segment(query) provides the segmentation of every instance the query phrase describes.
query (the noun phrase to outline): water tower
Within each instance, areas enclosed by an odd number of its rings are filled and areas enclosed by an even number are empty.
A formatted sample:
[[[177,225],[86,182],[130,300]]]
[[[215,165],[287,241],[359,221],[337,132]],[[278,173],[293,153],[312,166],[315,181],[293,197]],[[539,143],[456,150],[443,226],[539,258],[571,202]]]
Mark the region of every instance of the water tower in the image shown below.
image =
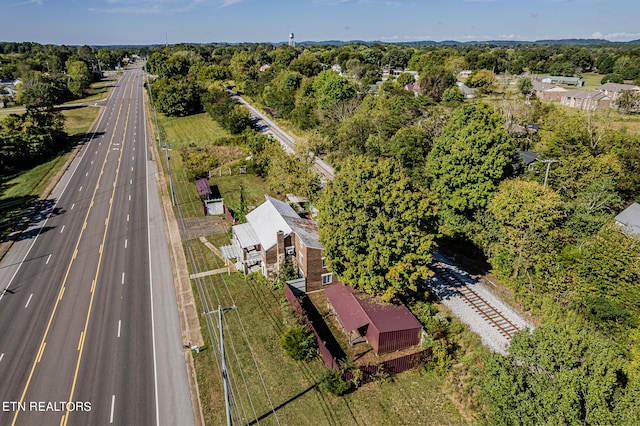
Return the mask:
[[[288,45],[292,47],[295,47],[294,35],[295,34],[291,32],[289,35],[289,40]]]

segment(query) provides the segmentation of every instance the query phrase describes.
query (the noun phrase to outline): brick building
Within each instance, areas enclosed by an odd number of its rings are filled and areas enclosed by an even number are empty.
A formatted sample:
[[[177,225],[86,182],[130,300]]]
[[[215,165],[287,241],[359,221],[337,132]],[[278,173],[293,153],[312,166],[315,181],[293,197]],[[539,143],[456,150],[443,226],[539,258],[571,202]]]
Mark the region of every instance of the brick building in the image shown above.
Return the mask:
[[[246,215],[247,223],[232,226],[232,245],[222,248],[227,257],[236,259],[238,270],[248,273],[258,271],[268,278],[273,278],[278,272],[282,264],[288,261],[292,263],[300,279],[296,286],[303,291],[313,291],[333,283],[333,274],[324,266],[323,247],[319,241],[317,223],[313,220],[300,217],[290,205],[265,195],[266,201],[251,212]]]

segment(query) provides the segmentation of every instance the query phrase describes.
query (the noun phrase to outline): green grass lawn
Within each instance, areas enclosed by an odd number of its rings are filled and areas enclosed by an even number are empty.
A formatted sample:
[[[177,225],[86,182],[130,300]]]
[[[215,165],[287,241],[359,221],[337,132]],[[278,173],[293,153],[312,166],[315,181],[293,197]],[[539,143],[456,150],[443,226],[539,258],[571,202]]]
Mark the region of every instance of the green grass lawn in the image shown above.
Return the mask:
[[[604,75],[598,73],[591,72],[585,73],[580,76],[585,82],[583,89],[588,90],[592,90],[596,87],[602,85],[601,81]]]
[[[418,370],[405,372],[389,380],[368,384],[343,397],[337,397],[317,387],[326,369],[319,358],[307,363],[293,361],[285,355],[278,343],[286,327],[283,307],[284,292],[271,290],[250,280],[245,280],[240,273],[211,276],[201,281],[210,305],[227,307],[236,304],[238,310],[228,311],[224,317],[224,327],[230,385],[234,395],[232,404],[235,422],[245,424],[259,418],[261,424],[306,425],[407,424],[465,424],[464,420],[447,396],[444,377]],[[206,424],[217,425],[226,422],[217,352],[205,331],[205,350],[194,356]],[[206,248],[196,240],[188,243],[196,259],[206,259]],[[213,335],[217,336],[217,317],[211,323]],[[204,316],[200,317],[203,330],[207,330]],[[205,264],[197,267],[208,268]],[[276,408],[274,416],[272,406]]]
[[[29,170],[17,174],[3,183],[3,189],[0,195],[0,199],[16,198],[28,196],[36,196],[40,195],[51,179],[65,163],[70,151],[62,153],[50,161],[38,165]],[[97,116],[99,109],[94,107],[85,107],[75,109],[62,111],[65,118],[65,128],[70,137],[74,137],[85,134]]]
[[[162,142],[172,144],[172,148],[178,148],[194,144],[199,146],[203,146],[211,143],[218,138],[228,136],[228,133],[223,129],[205,113],[184,117],[167,117],[162,114],[158,114],[158,120],[162,134]]]
[[[167,117],[158,113],[158,123],[161,130],[163,144],[170,144],[170,166],[174,178],[174,186],[176,193],[180,193],[182,217],[192,217],[201,216],[202,208],[197,196],[195,185],[189,178],[189,173],[185,166],[180,154],[180,150],[189,147],[204,147],[223,137],[229,137],[228,133],[206,114],[202,113],[193,116],[183,117]],[[212,176],[209,181],[210,185],[217,187],[227,206],[232,209],[238,209],[240,205],[240,188],[243,187],[248,206],[256,206],[264,202],[264,195],[269,192],[268,187],[262,179],[252,174],[234,175],[229,176],[224,164],[222,164],[219,170],[224,170],[222,176]],[[237,149],[236,157],[231,157],[234,161],[242,158],[246,155]],[[166,169],[165,151],[161,151],[163,167]]]
[[[84,107],[66,110],[61,111],[65,118],[65,126],[67,133],[71,136],[87,133],[91,124],[95,121],[100,111],[99,107],[88,106],[90,107]]]

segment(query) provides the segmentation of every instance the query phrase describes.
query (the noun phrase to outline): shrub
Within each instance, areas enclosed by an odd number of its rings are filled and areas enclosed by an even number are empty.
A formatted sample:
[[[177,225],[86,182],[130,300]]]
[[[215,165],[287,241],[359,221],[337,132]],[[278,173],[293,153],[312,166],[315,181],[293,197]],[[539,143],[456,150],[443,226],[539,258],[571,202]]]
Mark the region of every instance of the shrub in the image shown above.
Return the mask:
[[[329,392],[337,396],[343,395],[351,389],[352,385],[349,381],[347,381],[343,378],[341,370],[326,370],[320,382],[320,387],[324,390]]]
[[[288,356],[297,361],[309,361],[317,355],[317,346],[314,334],[306,325],[295,325],[288,329],[283,336],[281,340],[281,346],[287,354]]]
[[[437,340],[432,340],[431,343],[432,355],[431,360],[424,365],[425,372],[434,372],[437,374],[444,374],[449,371],[455,362],[455,358],[452,354],[454,346],[444,339]]]
[[[265,277],[261,272],[254,272],[246,276],[250,281],[259,285],[265,286],[271,290],[280,290],[284,288],[281,282],[276,280],[270,280]]]

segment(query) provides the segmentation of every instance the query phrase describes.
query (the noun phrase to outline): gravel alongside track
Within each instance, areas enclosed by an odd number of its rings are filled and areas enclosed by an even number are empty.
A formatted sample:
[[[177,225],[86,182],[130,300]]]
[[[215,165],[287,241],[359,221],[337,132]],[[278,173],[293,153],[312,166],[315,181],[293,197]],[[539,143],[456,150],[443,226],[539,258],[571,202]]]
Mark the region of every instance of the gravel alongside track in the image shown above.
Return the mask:
[[[506,354],[510,340],[510,338],[506,336],[486,319],[463,298],[456,289],[454,283],[437,275],[426,280],[426,286],[459,320],[468,325],[473,332],[479,335],[483,344],[495,352]],[[534,326],[492,291],[485,284],[469,274],[452,261],[445,257],[442,253],[435,252],[433,258],[440,268],[445,268],[467,287],[471,289],[496,311],[520,329],[528,328],[532,330]]]

